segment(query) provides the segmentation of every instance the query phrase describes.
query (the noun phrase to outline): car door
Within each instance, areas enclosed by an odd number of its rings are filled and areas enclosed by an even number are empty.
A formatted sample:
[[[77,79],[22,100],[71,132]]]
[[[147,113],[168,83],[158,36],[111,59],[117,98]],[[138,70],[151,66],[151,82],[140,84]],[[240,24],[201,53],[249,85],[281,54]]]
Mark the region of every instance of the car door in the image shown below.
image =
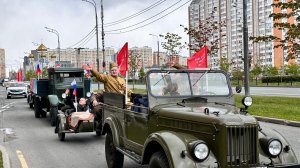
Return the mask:
[[[143,108],[140,112],[130,110],[126,110],[124,114],[125,116],[125,121],[124,119],[125,124],[126,144],[126,148],[127,148],[137,153],[137,154],[141,154],[142,152],[143,146],[148,134],[148,125],[147,127],[148,121],[148,109],[145,107],[140,107]]]

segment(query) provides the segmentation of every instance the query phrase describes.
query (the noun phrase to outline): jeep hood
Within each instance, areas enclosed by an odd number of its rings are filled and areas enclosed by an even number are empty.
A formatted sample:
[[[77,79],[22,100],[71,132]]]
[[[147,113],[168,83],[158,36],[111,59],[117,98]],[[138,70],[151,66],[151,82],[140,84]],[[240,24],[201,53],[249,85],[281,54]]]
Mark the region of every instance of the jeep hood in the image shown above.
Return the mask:
[[[183,107],[178,105],[175,105],[171,107],[163,107],[159,109],[158,108],[157,114],[158,112],[159,117],[166,118],[172,118],[174,119],[190,121],[206,123],[214,123],[222,125],[224,124],[229,125],[257,124],[255,123],[257,123],[256,119],[252,116],[247,114],[243,114],[239,113],[239,109],[234,106],[217,105],[213,104],[205,104],[207,105],[199,106],[187,106]],[[208,109],[208,113],[205,113],[205,109]]]

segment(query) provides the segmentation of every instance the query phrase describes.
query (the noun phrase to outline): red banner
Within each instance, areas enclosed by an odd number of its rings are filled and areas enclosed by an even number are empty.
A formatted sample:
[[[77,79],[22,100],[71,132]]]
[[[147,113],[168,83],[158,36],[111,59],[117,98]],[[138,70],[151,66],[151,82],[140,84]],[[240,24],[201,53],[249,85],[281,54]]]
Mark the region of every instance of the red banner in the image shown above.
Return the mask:
[[[126,72],[128,69],[128,43],[127,41],[120,51],[117,56],[117,63],[119,67],[120,74],[123,76],[125,76]]]
[[[208,63],[207,58],[208,52],[208,48],[209,47],[205,46],[203,47],[197,52],[192,56],[187,59],[187,61],[188,69],[203,68],[208,68]]]

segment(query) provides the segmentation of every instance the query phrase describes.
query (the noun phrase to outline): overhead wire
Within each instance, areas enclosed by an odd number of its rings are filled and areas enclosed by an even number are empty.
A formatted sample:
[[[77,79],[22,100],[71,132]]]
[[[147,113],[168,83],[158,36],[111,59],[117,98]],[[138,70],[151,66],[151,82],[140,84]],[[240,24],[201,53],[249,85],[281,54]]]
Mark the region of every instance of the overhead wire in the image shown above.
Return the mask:
[[[92,35],[90,34],[94,32],[93,31],[95,32],[96,28],[95,26],[88,34],[76,43],[72,45],[69,47],[67,48],[72,48],[77,45],[83,41],[87,38],[90,38],[88,36]]]
[[[122,19],[116,21],[110,22],[104,24],[104,27],[108,27],[119,24],[123,22],[127,21],[140,15],[152,9],[166,1],[167,0],[160,0],[158,1],[144,9],[140,11],[129,16]]]
[[[188,1],[176,8],[162,16],[148,23],[132,29],[126,31],[118,32],[112,33],[114,32],[109,33],[111,32],[106,31],[104,32],[109,32],[105,34],[121,34],[129,32],[142,28],[151,24],[165,17],[179,9],[184,6],[192,0],[188,0]],[[120,30],[119,28],[118,30]]]

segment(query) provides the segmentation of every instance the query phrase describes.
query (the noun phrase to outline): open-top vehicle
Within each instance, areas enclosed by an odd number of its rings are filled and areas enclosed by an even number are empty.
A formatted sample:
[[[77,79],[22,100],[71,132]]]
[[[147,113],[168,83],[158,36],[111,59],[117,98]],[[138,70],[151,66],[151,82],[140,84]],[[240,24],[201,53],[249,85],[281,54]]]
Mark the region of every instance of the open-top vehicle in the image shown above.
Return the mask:
[[[104,94],[103,113],[103,129],[102,133],[106,134],[105,149],[107,164],[109,168],[118,168],[123,166],[124,154],[141,165],[149,165],[150,168],[172,168],[221,167],[298,167],[299,165],[296,157],[291,146],[284,137],[274,130],[267,128],[262,128],[257,120],[248,113],[247,109],[252,103],[251,97],[246,97],[242,100],[245,107],[241,109],[236,107],[233,93],[228,75],[224,72],[219,70],[150,70],[147,74],[146,80],[147,88],[147,94],[132,94],[131,100],[131,104],[126,104],[124,95],[110,93]]]
[[[101,127],[97,121],[96,120],[95,114],[91,113],[91,109],[89,108],[85,111],[78,111],[78,110],[74,108],[77,106],[77,102],[75,101],[73,106],[69,108],[62,108],[62,110],[59,110],[57,117],[57,122],[56,126],[55,131],[58,135],[59,140],[64,141],[65,139],[65,134],[68,133],[73,133],[92,132],[96,132],[96,135],[99,136],[101,135],[101,131],[100,133],[98,129],[99,125]],[[87,103],[87,107],[91,107],[90,106],[90,102],[88,99]],[[66,98],[66,94],[62,94],[62,98]],[[86,97],[90,98],[91,94],[88,93]]]

